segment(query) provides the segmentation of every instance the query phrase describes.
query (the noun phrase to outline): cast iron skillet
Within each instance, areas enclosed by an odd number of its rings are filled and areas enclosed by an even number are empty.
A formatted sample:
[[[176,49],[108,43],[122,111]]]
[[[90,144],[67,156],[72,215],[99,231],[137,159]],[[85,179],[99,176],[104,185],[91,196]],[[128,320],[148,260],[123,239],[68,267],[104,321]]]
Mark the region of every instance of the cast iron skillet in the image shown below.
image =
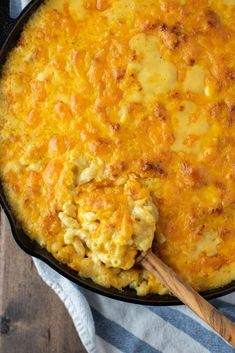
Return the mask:
[[[102,295],[123,301],[145,305],[173,305],[180,304],[179,300],[172,296],[168,295],[161,296],[156,294],[143,297],[138,297],[135,293],[135,291],[128,288],[121,291],[119,291],[113,288],[104,288],[87,279],[80,278],[77,273],[65,265],[62,264],[58,261],[49,253],[44,249],[41,248],[36,242],[31,240],[24,232],[14,216],[7,201],[0,180],[0,203],[6,214],[10,223],[13,236],[18,245],[28,254],[38,258],[46,263],[56,271],[76,284]],[[16,44],[22,30],[25,24],[38,7],[44,0],[33,0],[24,10],[18,18],[14,20],[9,17],[9,0],[0,0],[0,43],[1,47],[0,52],[0,72],[3,65],[9,52]],[[203,295],[206,299],[212,299],[235,291],[235,280],[232,283],[222,288],[217,289],[204,292]]]

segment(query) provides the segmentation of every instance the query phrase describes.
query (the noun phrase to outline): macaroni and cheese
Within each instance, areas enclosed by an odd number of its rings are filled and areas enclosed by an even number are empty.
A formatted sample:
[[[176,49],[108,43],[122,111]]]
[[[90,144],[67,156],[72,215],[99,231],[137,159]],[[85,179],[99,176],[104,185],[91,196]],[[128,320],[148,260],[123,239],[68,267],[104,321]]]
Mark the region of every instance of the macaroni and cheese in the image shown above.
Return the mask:
[[[16,47],[12,50],[2,71],[0,82],[0,174],[4,189],[15,216],[29,236],[36,240],[56,258],[78,272],[79,276],[88,277],[103,286],[121,289],[128,286],[135,289],[138,295],[153,293],[166,294],[166,290],[151,274],[134,263],[139,253],[152,247],[156,253],[198,291],[222,286],[235,279],[235,34],[235,0],[201,0],[197,2],[188,0],[48,0],[35,13],[26,26]]]

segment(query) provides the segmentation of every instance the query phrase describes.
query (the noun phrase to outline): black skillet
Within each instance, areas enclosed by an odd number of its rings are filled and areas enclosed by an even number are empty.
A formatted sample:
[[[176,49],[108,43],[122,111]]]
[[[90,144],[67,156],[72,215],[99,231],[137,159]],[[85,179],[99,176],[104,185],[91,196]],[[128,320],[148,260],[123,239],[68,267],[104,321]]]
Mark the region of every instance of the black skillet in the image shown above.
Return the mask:
[[[22,250],[30,255],[38,258],[46,263],[56,271],[76,284],[86,288],[92,291],[108,297],[123,301],[145,305],[173,305],[180,304],[180,301],[174,297],[169,295],[148,295],[144,297],[139,297],[136,295],[134,290],[127,288],[122,291],[119,291],[113,288],[105,288],[98,285],[88,279],[84,279],[78,276],[77,272],[62,264],[58,261],[49,253],[38,245],[35,241],[31,241],[25,234],[21,227],[15,218],[12,212],[4,194],[1,183],[0,184],[0,203],[5,212],[10,223],[13,237]],[[33,0],[23,11],[17,19],[11,19],[9,15],[9,0],[0,0],[0,72],[9,52],[16,44],[22,30],[30,17],[36,10],[43,1],[44,0]],[[225,295],[235,291],[235,280],[231,283],[224,287],[204,292],[203,295],[206,299],[211,299]]]

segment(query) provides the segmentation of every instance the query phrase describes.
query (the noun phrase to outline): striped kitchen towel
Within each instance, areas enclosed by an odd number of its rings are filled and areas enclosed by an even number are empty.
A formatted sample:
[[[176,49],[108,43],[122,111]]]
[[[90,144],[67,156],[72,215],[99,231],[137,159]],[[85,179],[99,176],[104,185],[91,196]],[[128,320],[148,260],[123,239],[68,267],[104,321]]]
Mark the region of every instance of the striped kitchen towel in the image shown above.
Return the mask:
[[[76,329],[84,345],[89,353],[182,353],[234,353],[235,350],[230,346],[197,317],[186,306],[162,307],[143,306],[125,303],[110,299],[80,288],[64,278],[38,259],[34,259],[35,264],[39,274],[43,279],[56,293],[64,303],[73,320]],[[222,298],[211,301],[217,308],[235,322],[235,293]]]
[[[106,298],[83,289],[75,285],[57,273],[45,264],[37,259],[33,259],[39,274],[46,283],[53,289],[63,302],[72,318],[76,329],[86,349],[90,353],[171,353],[234,353],[235,351],[221,338],[207,326],[188,309],[184,306],[166,307],[151,307],[125,303]],[[211,302],[222,312],[235,322],[235,293]],[[13,17],[17,16],[22,8],[27,2],[27,0],[12,0],[11,9],[11,13]]]

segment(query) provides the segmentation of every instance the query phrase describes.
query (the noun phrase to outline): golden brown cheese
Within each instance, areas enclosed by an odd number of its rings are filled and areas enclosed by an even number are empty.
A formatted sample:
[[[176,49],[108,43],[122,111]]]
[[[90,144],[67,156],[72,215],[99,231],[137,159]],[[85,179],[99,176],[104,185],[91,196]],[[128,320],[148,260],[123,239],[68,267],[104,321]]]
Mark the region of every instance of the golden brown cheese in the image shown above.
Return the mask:
[[[235,36],[235,0],[201,0],[197,2],[169,0],[48,0],[29,21],[16,48],[11,53],[3,69],[0,84],[0,173],[4,188],[15,215],[29,236],[37,241],[58,259],[77,271],[82,277],[88,277],[106,287],[112,286],[120,289],[130,285],[140,296],[149,293],[165,293],[165,289],[147,272],[133,265],[138,252],[153,246],[157,254],[198,291],[221,286],[235,279]]]

